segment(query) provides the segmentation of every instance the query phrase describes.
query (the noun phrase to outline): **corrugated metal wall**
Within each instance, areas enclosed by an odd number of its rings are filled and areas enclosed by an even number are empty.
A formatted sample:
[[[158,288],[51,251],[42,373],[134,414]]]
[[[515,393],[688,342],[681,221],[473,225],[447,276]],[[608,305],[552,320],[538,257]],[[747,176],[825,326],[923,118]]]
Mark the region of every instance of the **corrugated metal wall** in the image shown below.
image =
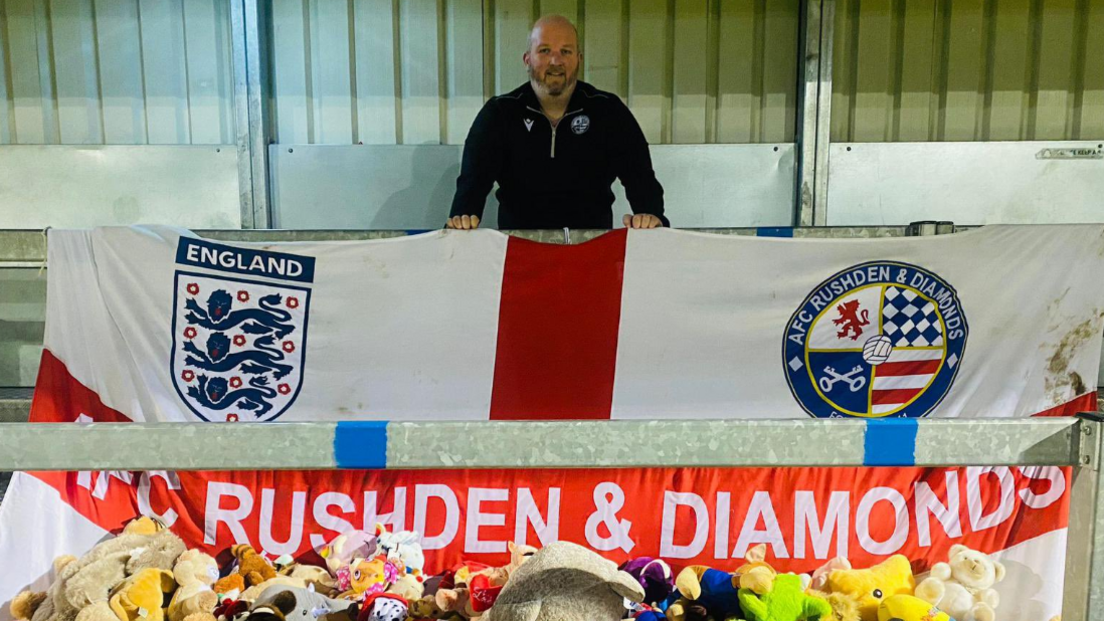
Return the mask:
[[[234,125],[229,13],[228,0],[0,0],[0,144],[225,144],[234,142]]]
[[[577,22],[583,41],[583,79],[625,97],[652,143],[753,143],[790,142],[794,140],[799,1],[795,0],[373,0],[274,0],[271,6],[275,129],[278,142],[308,144],[461,144],[485,98],[514,88],[526,79],[521,57],[525,50],[529,25],[541,14],[560,13]]]
[[[833,92],[831,140],[844,142],[923,141],[1058,140],[1099,139],[1104,137],[1104,0],[838,0],[833,55]]]

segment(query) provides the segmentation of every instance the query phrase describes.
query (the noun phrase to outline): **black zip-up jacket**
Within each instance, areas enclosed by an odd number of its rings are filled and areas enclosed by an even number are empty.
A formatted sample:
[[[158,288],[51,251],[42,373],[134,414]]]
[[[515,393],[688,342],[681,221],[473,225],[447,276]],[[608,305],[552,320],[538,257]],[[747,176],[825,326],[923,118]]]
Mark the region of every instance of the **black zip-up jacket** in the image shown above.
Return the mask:
[[[663,190],[652,169],[647,141],[631,112],[618,97],[579,80],[564,115],[555,128],[542,112],[539,101],[529,83],[487,102],[474,121],[464,146],[462,165],[450,216],[471,215],[482,217],[487,196],[494,182],[498,181],[499,229],[593,228],[612,229],[614,195],[611,186],[615,178],[620,178],[633,211],[638,214],[653,214],[669,225],[663,214]]]

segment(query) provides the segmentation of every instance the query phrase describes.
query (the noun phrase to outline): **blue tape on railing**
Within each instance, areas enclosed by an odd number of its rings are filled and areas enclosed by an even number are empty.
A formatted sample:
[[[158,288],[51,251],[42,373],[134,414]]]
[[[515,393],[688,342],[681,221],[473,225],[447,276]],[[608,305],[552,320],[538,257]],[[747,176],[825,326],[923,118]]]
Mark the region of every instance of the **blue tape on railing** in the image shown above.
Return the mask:
[[[775,237],[792,238],[794,235],[794,229],[791,227],[760,227],[755,230],[758,237]]]
[[[381,469],[387,467],[387,421],[350,421],[348,422],[338,422],[334,439],[334,454],[337,467],[344,469]]]
[[[916,440],[919,422],[915,419],[897,418],[895,419],[872,419],[866,421],[864,449],[864,466],[915,466]]]

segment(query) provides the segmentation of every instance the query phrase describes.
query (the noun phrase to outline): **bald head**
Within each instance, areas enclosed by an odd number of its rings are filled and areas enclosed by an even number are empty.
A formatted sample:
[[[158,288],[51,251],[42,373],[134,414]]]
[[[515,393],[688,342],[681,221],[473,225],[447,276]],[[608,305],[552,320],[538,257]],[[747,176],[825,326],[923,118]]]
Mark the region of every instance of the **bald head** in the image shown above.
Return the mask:
[[[565,17],[558,15],[551,15],[540,18],[534,25],[529,36],[529,47],[523,57],[530,79],[532,87],[539,97],[569,98],[576,84],[581,54],[579,49],[578,32],[574,25]]]
[[[528,40],[530,52],[534,46],[539,43],[546,29],[550,30],[549,34],[565,34],[568,29],[574,39],[576,50],[578,47],[578,31],[574,24],[568,19],[561,15],[548,15],[542,17],[535,22],[530,32]]]

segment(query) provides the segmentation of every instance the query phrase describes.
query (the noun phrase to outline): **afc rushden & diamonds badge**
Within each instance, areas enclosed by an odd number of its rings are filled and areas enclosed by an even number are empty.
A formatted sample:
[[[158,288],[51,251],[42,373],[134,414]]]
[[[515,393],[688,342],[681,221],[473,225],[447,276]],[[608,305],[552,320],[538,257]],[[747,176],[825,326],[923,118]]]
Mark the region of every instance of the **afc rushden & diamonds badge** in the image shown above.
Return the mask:
[[[924,417],[947,395],[962,364],[969,327],[956,291],[938,275],[918,266],[893,261],[875,261],[848,267],[819,284],[800,305],[786,326],[782,347],[784,369],[790,389],[801,407],[816,418],[847,417]]]

